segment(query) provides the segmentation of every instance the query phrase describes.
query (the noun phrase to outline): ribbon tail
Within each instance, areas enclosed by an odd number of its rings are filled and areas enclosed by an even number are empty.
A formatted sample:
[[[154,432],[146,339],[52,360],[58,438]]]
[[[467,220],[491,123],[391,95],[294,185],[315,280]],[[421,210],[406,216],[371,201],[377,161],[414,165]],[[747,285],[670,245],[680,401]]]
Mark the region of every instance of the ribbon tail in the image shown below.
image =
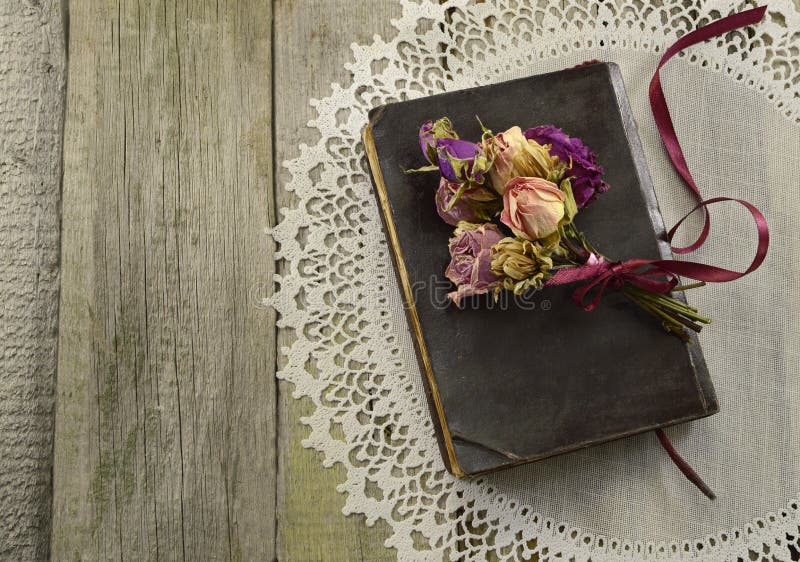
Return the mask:
[[[673,462],[686,477],[690,481],[705,495],[713,501],[716,497],[714,492],[679,454],[675,449],[663,430],[659,428],[655,432],[662,446],[670,457]]]

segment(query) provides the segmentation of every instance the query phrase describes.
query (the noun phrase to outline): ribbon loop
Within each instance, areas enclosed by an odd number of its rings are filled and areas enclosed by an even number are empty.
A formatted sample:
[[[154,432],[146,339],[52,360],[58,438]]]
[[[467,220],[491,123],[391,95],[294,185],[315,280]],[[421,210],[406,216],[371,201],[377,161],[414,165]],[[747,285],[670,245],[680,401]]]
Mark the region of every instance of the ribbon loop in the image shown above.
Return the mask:
[[[676,134],[661,84],[659,71],[669,59],[685,48],[721,34],[759,22],[767,10],[763,6],[728,16],[689,33],[681,38],[668,48],[660,61],[649,86],[649,96],[656,125],[668,154],[676,170],[696,196],[698,204],[669,230],[667,237],[671,244],[678,229],[693,212],[703,209],[704,215],[704,224],[700,234],[695,242],[685,247],[671,246],[673,253],[682,254],[696,250],[704,244],[710,234],[710,217],[708,206],[715,203],[730,201],[741,204],[749,211],[755,222],[758,238],[756,253],[749,267],[741,272],[692,261],[635,259],[612,263],[596,260],[581,267],[558,271],[546,284],[557,285],[587,280],[585,285],[577,287],[573,295],[574,302],[589,312],[596,307],[609,283],[619,290],[626,282],[642,289],[658,293],[669,293],[676,285],[680,276],[706,282],[726,282],[738,279],[756,270],[763,262],[766,257],[769,245],[769,229],[765,218],[759,209],[747,201],[728,197],[716,197],[704,200],[692,176]],[[593,291],[592,298],[586,303],[588,295]]]
[[[676,133],[665,98],[660,78],[660,70],[671,58],[686,48],[731,31],[757,23],[762,20],[766,12],[767,6],[762,6],[728,16],[692,31],[679,39],[665,51],[650,82],[649,89],[649,97],[655,122],[667,152],[675,169],[695,195],[700,204],[682,219],[669,231],[668,238],[670,244],[679,225],[693,212],[702,206],[704,213],[704,222],[703,227],[696,241],[685,247],[672,247],[673,253],[682,254],[691,252],[701,247],[706,241],[710,232],[710,215],[706,205],[714,201],[704,202],[702,195],[690,171]],[[736,279],[752,271],[758,267],[766,254],[769,238],[765,220],[762,228],[758,217],[754,214],[758,226],[759,242],[755,267],[740,275],[724,279],[726,281]],[[740,200],[734,200],[744,204],[753,214],[753,208],[763,218],[758,210]],[[703,264],[697,264],[702,269],[694,271],[700,274],[711,273],[702,271]]]
[[[705,208],[709,205],[720,202],[732,201],[742,205],[749,211],[755,222],[758,235],[758,244],[756,253],[750,265],[745,271],[739,272],[711,265],[688,261],[668,260],[654,260],[653,264],[673,273],[699,281],[714,282],[726,282],[738,279],[758,269],[766,257],[770,240],[768,226],[765,218],[759,209],[750,203],[740,199],[725,197],[716,197],[701,202],[678,222],[670,231],[669,236],[674,235],[678,228],[692,213],[701,208]]]

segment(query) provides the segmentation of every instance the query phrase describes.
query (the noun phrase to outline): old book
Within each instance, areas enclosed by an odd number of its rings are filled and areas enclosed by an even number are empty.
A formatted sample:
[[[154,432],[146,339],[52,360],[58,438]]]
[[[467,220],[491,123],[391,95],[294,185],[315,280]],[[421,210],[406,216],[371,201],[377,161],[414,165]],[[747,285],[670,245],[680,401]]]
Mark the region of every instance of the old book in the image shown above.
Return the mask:
[[[416,136],[421,123],[447,115],[464,139],[479,139],[481,132],[476,115],[495,133],[517,124],[524,128],[551,123],[584,140],[597,154],[611,189],[579,214],[575,222],[599,250],[613,259],[672,257],[618,66],[609,63],[593,65],[374,108],[363,139],[428,397],[429,406],[446,466],[456,476],[476,475],[713,414],[719,407],[698,341],[687,344],[665,333],[656,322],[613,291],[607,292],[598,308],[588,313],[571,302],[572,286],[548,287],[519,303],[503,300],[495,304],[490,296],[474,298],[460,308],[446,302],[445,295],[452,288],[443,273],[449,261],[447,242],[453,230],[438,217],[433,204],[438,174],[409,175],[402,170],[425,165]]]

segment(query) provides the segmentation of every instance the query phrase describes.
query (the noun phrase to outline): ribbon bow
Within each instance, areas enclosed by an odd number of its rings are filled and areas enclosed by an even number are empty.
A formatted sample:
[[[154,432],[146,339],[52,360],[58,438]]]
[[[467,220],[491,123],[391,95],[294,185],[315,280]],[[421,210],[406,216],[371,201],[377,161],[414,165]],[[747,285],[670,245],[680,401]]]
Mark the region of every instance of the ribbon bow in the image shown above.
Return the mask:
[[[666,294],[671,292],[678,283],[678,277],[672,273],[652,264],[651,260],[633,259],[632,260],[613,262],[604,262],[599,265],[589,267],[593,269],[589,277],[590,282],[577,288],[573,294],[573,301],[585,310],[591,311],[598,305],[606,288],[610,284],[616,289],[620,289],[627,283],[647,291]],[[569,270],[562,270],[556,274],[553,279],[558,285],[558,273],[565,273]],[[587,297],[593,292],[590,302],[586,302]]]
[[[573,302],[588,312],[596,308],[609,284],[616,289],[622,288],[626,282],[647,291],[666,294],[671,292],[676,286],[678,282],[677,275],[653,264],[653,260],[633,259],[625,261],[610,262],[592,254],[586,264],[579,267],[559,270],[546,284],[551,285],[568,284],[588,280],[589,282],[576,288],[573,294]],[[592,295],[591,300],[587,301],[588,295]]]

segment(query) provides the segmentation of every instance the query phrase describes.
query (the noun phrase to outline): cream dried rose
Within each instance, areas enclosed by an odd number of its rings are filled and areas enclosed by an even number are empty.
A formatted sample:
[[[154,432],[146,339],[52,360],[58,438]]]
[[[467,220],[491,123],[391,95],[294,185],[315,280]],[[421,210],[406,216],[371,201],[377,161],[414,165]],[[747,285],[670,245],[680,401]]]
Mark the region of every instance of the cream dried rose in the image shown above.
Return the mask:
[[[518,236],[531,240],[541,240],[557,232],[560,223],[565,215],[565,194],[553,183],[542,178],[528,177],[519,177],[511,180],[507,183],[503,199],[504,207],[500,217],[501,222],[508,226]]]
[[[494,162],[489,171],[489,178],[493,189],[502,196],[508,181],[516,177],[538,177],[547,178],[559,162],[558,158],[552,157],[545,146],[539,144],[535,141],[526,138],[523,134],[520,127],[515,126],[484,141],[484,148],[488,159]]]

